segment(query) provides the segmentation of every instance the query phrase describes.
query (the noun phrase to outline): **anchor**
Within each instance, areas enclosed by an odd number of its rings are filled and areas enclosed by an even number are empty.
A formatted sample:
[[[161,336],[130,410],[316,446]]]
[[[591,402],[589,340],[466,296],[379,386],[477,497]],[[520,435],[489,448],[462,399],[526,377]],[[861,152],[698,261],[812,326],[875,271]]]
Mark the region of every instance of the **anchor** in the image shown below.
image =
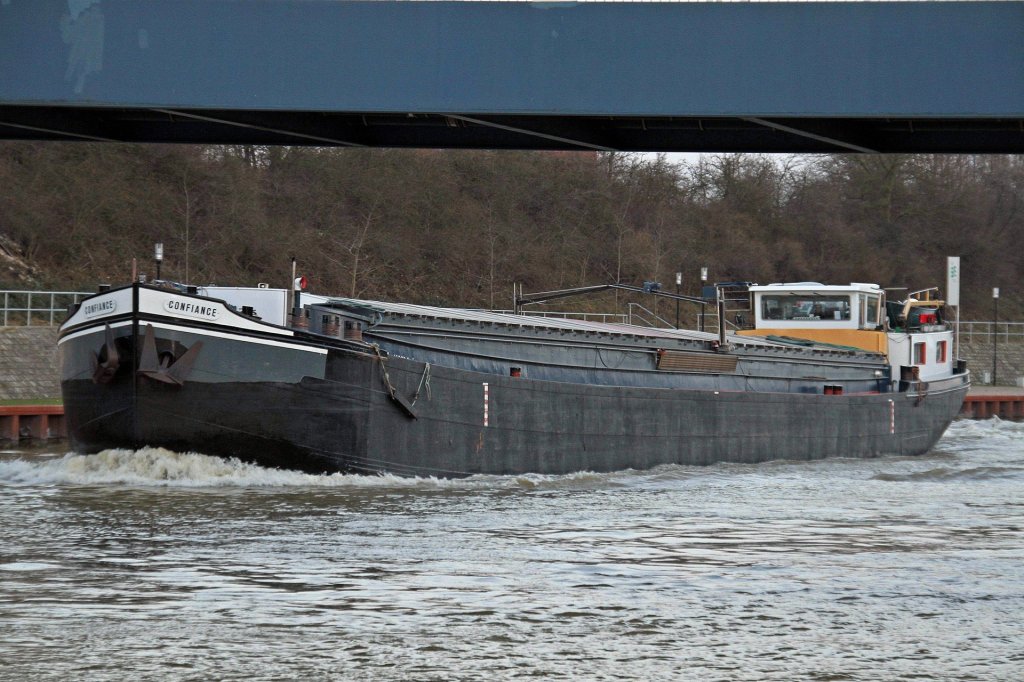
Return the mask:
[[[202,347],[202,342],[195,342],[182,356],[175,360],[171,352],[157,353],[154,333],[152,325],[147,325],[138,370],[138,374],[160,382],[179,386],[183,385]]]
[[[105,328],[105,343],[99,352],[93,352],[91,360],[93,373],[92,378],[93,382],[99,384],[107,384],[112,380],[119,368],[119,356],[111,327],[107,324]]]

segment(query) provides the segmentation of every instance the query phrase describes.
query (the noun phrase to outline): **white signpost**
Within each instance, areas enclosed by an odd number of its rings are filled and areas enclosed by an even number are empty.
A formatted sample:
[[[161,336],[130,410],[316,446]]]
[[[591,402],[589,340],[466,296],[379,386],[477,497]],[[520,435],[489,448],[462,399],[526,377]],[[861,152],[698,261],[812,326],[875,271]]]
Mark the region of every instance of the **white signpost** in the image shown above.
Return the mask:
[[[960,257],[947,257],[947,275],[946,298],[947,305],[959,306],[960,288]]]
[[[955,307],[954,361],[959,359],[959,333],[960,311],[959,305],[960,293],[960,280],[961,276],[960,261],[960,257],[947,257],[946,304]]]

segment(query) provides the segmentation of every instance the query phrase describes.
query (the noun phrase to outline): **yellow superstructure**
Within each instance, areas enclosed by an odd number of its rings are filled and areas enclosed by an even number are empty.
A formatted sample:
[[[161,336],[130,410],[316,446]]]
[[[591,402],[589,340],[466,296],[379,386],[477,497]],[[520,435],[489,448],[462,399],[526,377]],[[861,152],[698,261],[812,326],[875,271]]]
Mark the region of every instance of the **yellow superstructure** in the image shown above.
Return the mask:
[[[747,336],[775,336],[796,338],[858,348],[887,355],[888,347],[886,332],[854,329],[836,329],[790,328],[782,329],[761,328],[753,330],[738,330],[736,334]]]

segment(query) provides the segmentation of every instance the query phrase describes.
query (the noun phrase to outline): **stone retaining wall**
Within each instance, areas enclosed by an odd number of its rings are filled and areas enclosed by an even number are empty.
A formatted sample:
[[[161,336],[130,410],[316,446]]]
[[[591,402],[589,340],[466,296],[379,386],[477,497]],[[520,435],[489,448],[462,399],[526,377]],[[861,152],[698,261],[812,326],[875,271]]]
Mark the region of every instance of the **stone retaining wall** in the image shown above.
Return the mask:
[[[59,398],[61,394],[56,358],[57,327],[0,327],[0,400],[34,400]]]
[[[1024,375],[1024,343],[1000,340],[997,347],[997,361],[996,372],[998,385],[1010,386],[1022,384],[1018,383]],[[973,383],[982,384],[985,372],[991,375],[993,367],[993,349],[991,340],[981,342],[975,341],[969,344],[961,342],[959,355],[968,361],[968,366],[972,373]]]

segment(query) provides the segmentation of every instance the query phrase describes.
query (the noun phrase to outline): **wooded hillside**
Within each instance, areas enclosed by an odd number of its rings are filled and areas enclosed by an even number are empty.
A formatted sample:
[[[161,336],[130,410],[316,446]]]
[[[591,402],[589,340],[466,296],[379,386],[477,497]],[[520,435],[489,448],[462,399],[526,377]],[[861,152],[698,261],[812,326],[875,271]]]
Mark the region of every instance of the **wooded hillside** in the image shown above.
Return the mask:
[[[684,292],[697,293],[699,266],[709,265],[712,280],[875,282],[887,287],[943,286],[946,255],[962,256],[964,319],[991,316],[991,286],[1001,286],[1000,315],[1021,314],[1020,274],[1024,265],[1024,156],[830,156],[775,159],[753,155],[708,156],[694,164],[674,165],[659,157],[624,154],[375,150],[88,144],[1,143],[0,154],[0,288],[93,288],[97,282],[125,282],[133,255],[150,276],[153,243],[165,243],[164,277],[194,283],[285,286],[293,254],[316,292],[462,306],[509,308],[513,281],[532,291],[596,283],[658,281],[674,291],[674,272],[684,272]]]

